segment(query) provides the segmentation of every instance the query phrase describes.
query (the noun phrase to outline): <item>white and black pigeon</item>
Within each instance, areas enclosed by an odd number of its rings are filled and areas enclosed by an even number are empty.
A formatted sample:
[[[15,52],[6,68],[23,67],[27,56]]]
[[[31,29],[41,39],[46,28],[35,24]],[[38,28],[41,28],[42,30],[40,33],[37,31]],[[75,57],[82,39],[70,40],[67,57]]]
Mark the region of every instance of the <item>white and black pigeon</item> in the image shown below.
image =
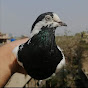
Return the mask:
[[[61,69],[65,64],[65,60],[64,55],[61,50],[60,47],[57,46],[55,40],[55,31],[57,27],[63,26],[67,26],[66,24],[61,21],[57,14],[56,14],[52,12],[48,12],[41,14],[36,20],[33,24],[31,30],[31,37],[27,42],[16,47],[13,51],[14,54],[16,55],[18,63],[27,71],[28,75],[29,75],[33,78],[38,80],[42,80],[48,78],[54,74],[55,73],[59,71],[59,69]]]

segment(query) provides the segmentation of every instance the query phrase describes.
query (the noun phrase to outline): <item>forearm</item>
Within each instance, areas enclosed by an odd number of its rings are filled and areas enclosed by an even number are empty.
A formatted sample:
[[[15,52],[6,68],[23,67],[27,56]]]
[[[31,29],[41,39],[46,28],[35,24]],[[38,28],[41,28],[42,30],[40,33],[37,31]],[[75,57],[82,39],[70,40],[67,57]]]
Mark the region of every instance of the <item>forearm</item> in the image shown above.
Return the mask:
[[[6,84],[13,73],[17,71],[20,67],[17,62],[16,56],[14,56],[14,54],[12,52],[13,49],[17,46],[27,41],[28,39],[27,37],[26,39],[18,40],[14,42],[7,44],[1,47],[0,48],[0,87],[2,87]]]

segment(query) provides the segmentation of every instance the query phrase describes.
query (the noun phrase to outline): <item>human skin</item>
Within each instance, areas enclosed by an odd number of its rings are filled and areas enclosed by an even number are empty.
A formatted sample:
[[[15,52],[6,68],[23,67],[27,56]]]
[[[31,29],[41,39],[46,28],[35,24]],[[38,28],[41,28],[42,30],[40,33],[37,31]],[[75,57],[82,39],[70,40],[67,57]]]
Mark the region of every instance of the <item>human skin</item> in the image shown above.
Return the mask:
[[[16,41],[6,44],[0,47],[0,87],[4,87],[6,83],[7,83],[9,79],[15,72],[19,72],[25,74],[26,74],[26,71],[23,69],[25,68],[23,68],[18,64],[16,56],[12,53],[13,49],[17,46],[27,41],[29,39],[27,38],[23,39],[17,40]]]

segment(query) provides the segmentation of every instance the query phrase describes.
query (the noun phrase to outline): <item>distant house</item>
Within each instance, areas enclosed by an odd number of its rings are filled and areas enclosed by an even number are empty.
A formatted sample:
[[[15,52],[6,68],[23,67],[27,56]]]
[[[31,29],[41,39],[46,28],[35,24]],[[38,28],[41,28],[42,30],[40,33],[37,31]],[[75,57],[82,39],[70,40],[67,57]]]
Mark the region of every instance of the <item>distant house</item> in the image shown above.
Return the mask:
[[[8,42],[9,36],[8,38],[8,34],[4,34],[0,32],[0,43],[4,43]]]

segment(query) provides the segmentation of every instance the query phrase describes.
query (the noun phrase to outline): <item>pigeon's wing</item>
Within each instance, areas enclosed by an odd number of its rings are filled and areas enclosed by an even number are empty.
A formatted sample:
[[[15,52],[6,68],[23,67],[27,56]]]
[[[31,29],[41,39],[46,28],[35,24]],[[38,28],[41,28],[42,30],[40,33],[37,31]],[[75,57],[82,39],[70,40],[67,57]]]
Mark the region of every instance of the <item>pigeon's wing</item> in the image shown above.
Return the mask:
[[[61,51],[62,57],[63,55],[62,59],[58,65],[57,65],[55,73],[59,72],[65,65],[65,57],[62,51],[58,45],[57,48]]]
[[[52,76],[53,78],[56,74],[57,73],[65,66],[65,57],[60,47],[58,46],[56,47],[60,50],[58,51],[61,51],[62,57],[63,55],[62,59],[58,65],[57,65],[55,73],[51,74],[53,75],[51,76],[44,80],[46,80],[52,79]],[[40,86],[43,81],[43,80],[42,80],[40,80],[39,83]]]
[[[18,51],[20,50],[19,46],[24,46],[22,45],[24,44],[20,45],[14,48],[12,52],[13,52],[13,53],[16,57],[18,64],[23,67],[23,63],[18,60]]]
[[[29,45],[30,44],[30,40],[32,39],[29,39],[28,41],[20,45],[19,45],[13,49],[12,53],[13,51],[13,53],[16,57],[18,64],[23,67],[23,63],[21,61],[22,58],[18,57],[18,52],[22,51],[22,49],[23,49],[25,44]]]

